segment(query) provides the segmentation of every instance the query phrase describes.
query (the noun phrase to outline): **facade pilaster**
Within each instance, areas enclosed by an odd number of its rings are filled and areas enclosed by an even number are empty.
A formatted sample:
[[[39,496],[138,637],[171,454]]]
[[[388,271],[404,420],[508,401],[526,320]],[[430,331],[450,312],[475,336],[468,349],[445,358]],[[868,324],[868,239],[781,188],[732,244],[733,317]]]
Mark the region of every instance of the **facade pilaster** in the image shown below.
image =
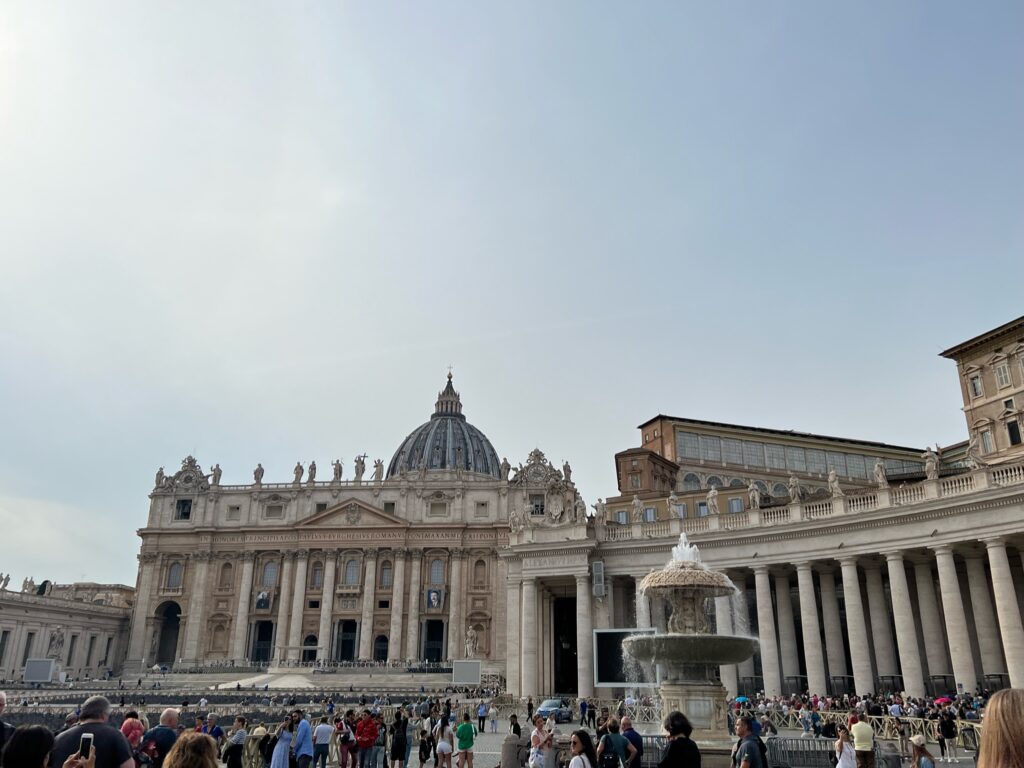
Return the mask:
[[[955,683],[964,685],[965,691],[972,691],[978,683],[969,636],[959,580],[952,550],[949,546],[944,545],[933,548],[935,553],[948,642]]]
[[[778,630],[780,654],[782,663],[783,679],[790,677],[799,677],[800,671],[799,656],[790,587],[789,575],[785,572],[777,572],[775,576],[775,587],[778,618]]]
[[[199,661],[199,641],[205,616],[206,602],[209,591],[208,576],[210,557],[210,552],[197,552],[192,555],[190,559],[193,569],[190,581],[191,587],[188,606],[188,615],[185,627],[185,636],[183,648],[183,659],[191,664]]]
[[[464,596],[463,581],[463,558],[462,553],[453,551],[450,555],[451,561],[451,581],[448,598],[449,612],[448,647],[447,659],[452,660],[463,658],[464,624],[462,616],[462,600]]]
[[[965,557],[965,561],[974,619],[984,674],[1005,673],[1006,665],[984,562],[981,555]]]
[[[821,598],[823,628],[824,632],[828,675],[832,677],[841,677],[847,675],[847,669],[842,629],[839,611],[834,568],[830,566],[819,567],[818,574],[819,589]]]
[[[412,550],[411,565],[410,593],[406,650],[406,657],[413,660],[420,659],[419,649],[421,580],[422,564],[422,550]]]
[[[828,692],[823,651],[812,567],[810,563],[797,563],[797,568],[802,634],[804,650],[804,659],[807,672],[808,690],[813,694],[824,695]]]
[[[151,610],[151,603],[157,575],[157,556],[153,553],[140,553],[139,558],[140,566],[136,599],[133,615],[133,622],[130,634],[128,658],[134,662],[139,662],[145,668],[146,637]],[[19,646],[13,645],[12,658],[16,658]],[[11,666],[16,668],[19,659]]]
[[[370,548],[365,551],[363,594],[360,627],[358,659],[363,660],[369,660],[373,658],[372,638],[375,600],[377,549]]]
[[[934,578],[930,561],[921,561],[914,564],[915,578],[917,594],[917,606],[921,620],[922,634],[925,639],[925,657],[927,662],[928,674],[932,676],[944,674],[950,671],[945,650],[946,646],[942,641],[944,634],[935,593]]]
[[[732,598],[728,596],[720,596],[715,598],[716,634],[730,636],[734,634],[732,611]],[[738,695],[738,681],[737,666],[733,664],[720,665],[720,678],[730,697]]]
[[[402,628],[405,592],[405,574],[406,554],[405,550],[395,550],[394,555],[393,580],[392,587],[392,599],[391,603],[392,613],[389,633],[388,660],[392,661],[401,660],[403,651],[402,644]]]
[[[591,698],[594,694],[594,664],[592,631],[593,625],[591,587],[589,574],[576,574],[577,621],[576,625],[577,633],[578,693],[578,697]]]
[[[248,632],[250,604],[254,574],[255,552],[244,552],[242,556],[242,568],[233,631],[231,655],[236,664],[244,664],[249,655],[246,646]]]
[[[780,668],[771,592],[771,580],[766,566],[758,566],[754,568],[758,622],[758,629],[764,691],[767,696],[779,696],[782,692]]]
[[[870,655],[866,622],[856,558],[845,558],[840,561],[842,572],[843,590],[855,691],[859,695],[875,692],[875,684]]]
[[[988,552],[995,603],[1011,687],[1018,688],[1024,687],[1024,629],[1022,625],[1020,609],[1016,595],[1005,544],[1001,537],[984,541]]]
[[[876,670],[878,677],[895,676],[898,672],[890,621],[890,614],[885,595],[880,567],[874,563],[864,567],[867,591],[872,641],[875,653]]]
[[[330,661],[332,656],[332,638],[333,612],[335,597],[336,566],[338,554],[337,550],[326,550],[324,554],[324,566],[323,583],[321,596],[318,634],[317,661]]]
[[[281,582],[279,592],[279,601],[275,642],[274,659],[279,661],[287,658],[286,647],[289,634],[288,630],[289,610],[292,596],[293,582],[293,555],[289,552],[284,554],[281,572]]]
[[[520,643],[521,636],[520,603],[521,584],[518,577],[508,579],[506,591],[506,683],[510,694],[514,697],[522,696],[523,690],[520,675],[521,648]]]
[[[523,582],[523,589],[522,600],[523,604],[521,625],[522,629],[521,655],[522,661],[522,696],[530,696],[538,694],[538,606],[537,583],[535,578],[525,578]]]
[[[294,592],[292,601],[288,640],[287,658],[291,660],[301,659],[303,618],[306,601],[306,594],[309,550],[303,549],[296,551],[296,561],[294,583]]]
[[[902,552],[886,552],[894,618],[897,626],[897,639],[904,692],[913,697],[925,697],[925,688],[913,608],[911,601]]]

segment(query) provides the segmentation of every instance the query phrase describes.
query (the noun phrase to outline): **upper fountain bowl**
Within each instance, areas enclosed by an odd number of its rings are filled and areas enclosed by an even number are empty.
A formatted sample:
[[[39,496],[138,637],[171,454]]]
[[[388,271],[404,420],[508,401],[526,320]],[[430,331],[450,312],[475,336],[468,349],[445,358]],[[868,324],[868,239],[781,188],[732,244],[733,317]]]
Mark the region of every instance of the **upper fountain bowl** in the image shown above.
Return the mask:
[[[728,596],[736,593],[736,588],[728,577],[723,573],[709,569],[699,561],[673,559],[663,569],[649,573],[640,583],[640,592],[647,594],[668,593],[680,590],[694,590],[706,597]]]

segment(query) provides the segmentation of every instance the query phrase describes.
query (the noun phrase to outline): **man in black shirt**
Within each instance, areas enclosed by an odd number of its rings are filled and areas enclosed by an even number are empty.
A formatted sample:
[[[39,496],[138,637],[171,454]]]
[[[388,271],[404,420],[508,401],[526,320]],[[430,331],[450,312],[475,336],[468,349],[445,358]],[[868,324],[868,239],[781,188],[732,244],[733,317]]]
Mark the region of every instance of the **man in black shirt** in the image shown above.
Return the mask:
[[[159,768],[162,764],[163,760],[175,742],[178,736],[179,713],[176,709],[168,708],[161,713],[159,724],[148,731],[144,734],[140,743],[142,747],[146,746],[147,742],[152,741],[155,747],[155,765]]]
[[[120,731],[107,723],[111,707],[110,703],[104,696],[94,696],[87,699],[82,705],[79,717],[79,724],[65,731],[57,736],[50,757],[50,768],[61,768],[68,757],[78,753],[82,734],[88,733],[93,735],[93,743],[96,753],[95,768],[134,768],[135,763],[127,740]]]

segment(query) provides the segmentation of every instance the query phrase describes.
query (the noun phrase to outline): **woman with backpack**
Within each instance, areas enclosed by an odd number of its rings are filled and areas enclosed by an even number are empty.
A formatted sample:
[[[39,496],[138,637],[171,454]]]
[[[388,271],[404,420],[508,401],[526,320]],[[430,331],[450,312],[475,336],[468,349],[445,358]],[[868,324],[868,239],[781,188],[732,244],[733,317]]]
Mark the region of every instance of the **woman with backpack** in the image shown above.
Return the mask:
[[[630,764],[637,752],[636,747],[624,736],[620,734],[619,720],[610,717],[607,724],[608,733],[601,738],[596,751],[598,759],[599,768],[623,768]]]

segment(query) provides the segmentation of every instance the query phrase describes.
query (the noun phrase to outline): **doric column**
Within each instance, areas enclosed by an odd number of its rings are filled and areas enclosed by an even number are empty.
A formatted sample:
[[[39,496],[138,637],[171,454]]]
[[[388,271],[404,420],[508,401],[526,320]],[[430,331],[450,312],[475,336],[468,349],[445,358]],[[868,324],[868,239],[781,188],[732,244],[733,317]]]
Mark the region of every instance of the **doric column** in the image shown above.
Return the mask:
[[[395,550],[394,556],[392,595],[391,608],[392,612],[389,635],[388,659],[393,661],[402,659],[402,627],[405,591],[405,572],[406,552],[402,550]]]
[[[372,637],[375,598],[377,549],[370,548],[364,551],[365,561],[362,608],[360,625],[359,646],[358,658],[362,660],[368,660],[373,658]]]
[[[333,611],[335,596],[336,567],[338,552],[332,549],[324,551],[324,566],[323,583],[321,597],[318,636],[317,661],[330,661],[332,657],[332,637]]]
[[[780,669],[771,592],[771,581],[766,565],[754,567],[757,606],[758,626],[763,683],[766,696],[780,696],[782,691]]]
[[[301,653],[303,618],[305,608],[309,550],[301,549],[296,552],[296,566],[294,582],[294,591],[291,610],[291,616],[288,637],[288,647],[287,658],[293,660],[301,659]]]
[[[507,583],[506,592],[506,677],[508,692],[514,697],[520,696],[523,691],[520,679],[520,664],[521,654],[520,641],[521,637],[520,602],[521,585],[518,578],[510,578]]]
[[[783,684],[788,677],[796,677],[800,675],[799,653],[796,638],[795,622],[791,597],[789,574],[783,571],[775,574],[776,606],[777,604],[779,645],[783,672]],[[784,691],[791,694],[795,691]]]
[[[531,696],[539,693],[538,688],[538,605],[537,584],[535,578],[527,578],[523,580],[522,611],[522,618],[521,622],[522,630],[521,654],[522,662],[522,687],[521,696]]]
[[[887,602],[886,602],[880,567],[872,563],[864,567],[866,582],[872,641],[875,653],[876,668],[878,677],[897,675],[897,666]]]
[[[733,626],[735,634],[747,636],[751,635],[747,592],[746,585],[746,575],[742,574],[735,582],[738,590],[732,599],[734,608],[733,615]],[[753,678],[755,674],[754,658],[751,657],[738,665],[737,669],[739,678]]]
[[[904,691],[912,697],[925,697],[925,689],[913,607],[911,602],[902,552],[886,552],[893,612],[897,628],[896,633]]]
[[[422,560],[422,550],[414,549],[412,552],[409,614],[407,632],[406,657],[413,660],[419,660],[420,603]]]
[[[284,553],[279,592],[279,601],[275,642],[274,660],[279,660],[288,658],[284,647],[289,636],[288,627],[289,608],[292,595],[293,581],[292,577],[293,571],[293,561],[291,553]]]
[[[984,674],[1005,673],[1006,666],[984,561],[980,555],[965,557],[973,615]]]
[[[157,575],[157,557],[155,553],[140,553],[138,557],[140,563],[133,619],[130,635],[128,659],[133,662],[141,662],[145,667],[146,639],[147,626],[151,611],[151,601]]]
[[[648,628],[652,627],[652,621],[650,603],[649,598],[642,594],[640,590],[640,583],[647,574],[641,574],[634,576],[635,586],[636,616],[636,623],[638,628]]]
[[[448,597],[449,614],[448,633],[448,652],[447,656],[448,660],[462,659],[464,655],[464,631],[461,607],[463,594],[463,555],[459,552],[451,552],[451,578]]]
[[[249,655],[246,646],[248,632],[250,603],[254,574],[255,552],[243,552],[242,557],[242,569],[237,602],[231,652],[231,658],[238,664],[244,664]]]
[[[823,652],[812,568],[810,562],[797,563],[797,570],[804,656],[807,673],[808,690],[812,694],[825,695],[828,691]]]
[[[832,566],[819,567],[818,574],[819,587],[821,598],[822,614],[828,673],[830,677],[845,676],[847,671],[842,629],[838,606],[834,570]]]
[[[594,665],[592,627],[593,627],[590,578],[588,573],[576,574],[577,619],[576,624],[577,634],[578,696],[589,698],[594,695]]]
[[[930,676],[945,674],[950,670],[947,660],[943,638],[943,630],[936,598],[932,568],[930,560],[914,563],[918,610],[921,618],[922,634],[925,639],[925,656]]]
[[[209,552],[195,552],[190,559],[194,568],[190,581],[191,586],[188,607],[188,614],[185,627],[185,637],[183,649],[183,659],[189,662],[196,662],[199,658],[198,644],[204,621],[207,597],[209,592],[208,577],[209,564],[211,557]]]
[[[862,695],[874,692],[875,686],[869,649],[866,623],[856,558],[842,558],[841,564],[843,583],[843,590],[855,689],[854,693]]]
[[[730,636],[734,634],[734,629],[732,617],[732,596],[720,596],[715,598],[716,634]],[[720,674],[721,680],[729,696],[738,696],[738,681],[737,666],[734,664],[720,665]]]
[[[948,545],[933,547],[935,552],[946,631],[955,682],[964,686],[965,691],[973,691],[977,684],[977,678],[962,599],[962,595],[952,550]]]
[[[987,548],[995,598],[995,603],[1011,687],[1018,688],[1024,687],[1024,630],[1004,541],[1001,537],[984,541]]]

